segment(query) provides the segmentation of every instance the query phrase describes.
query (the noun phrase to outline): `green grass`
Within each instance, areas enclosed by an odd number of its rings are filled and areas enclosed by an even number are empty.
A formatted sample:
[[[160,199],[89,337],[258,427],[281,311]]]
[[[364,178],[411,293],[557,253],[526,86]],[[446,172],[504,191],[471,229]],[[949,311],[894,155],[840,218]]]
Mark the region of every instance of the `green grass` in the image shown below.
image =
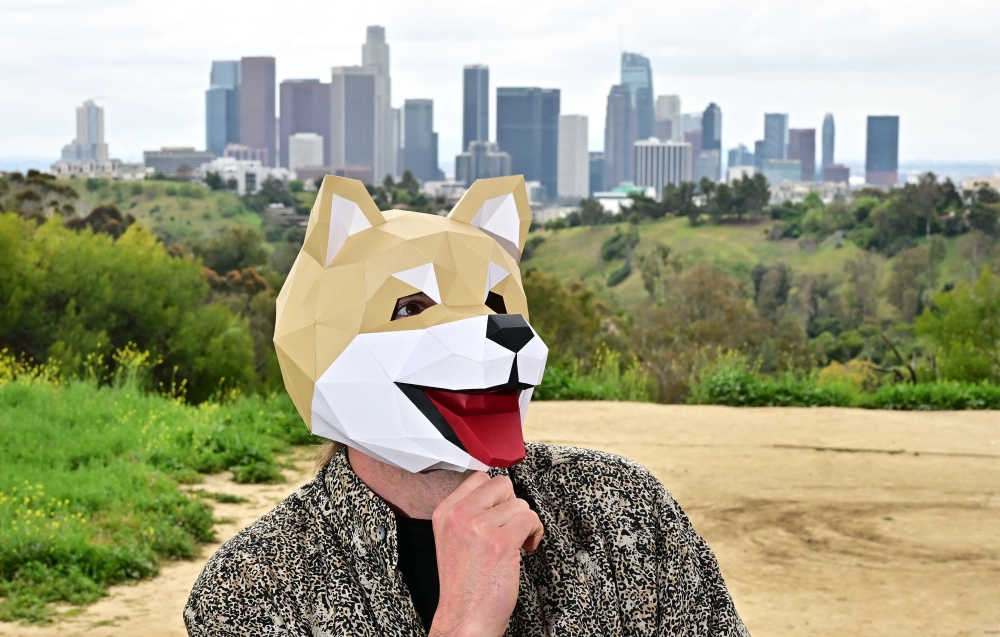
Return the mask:
[[[673,254],[679,255],[685,267],[701,264],[713,265],[733,276],[748,280],[751,269],[758,263],[769,265],[784,263],[792,268],[796,274],[818,275],[827,274],[837,283],[844,281],[844,263],[858,255],[859,247],[845,239],[838,247],[832,239],[820,242],[814,250],[804,250],[798,239],[767,240],[767,232],[775,222],[767,221],[732,224],[691,226],[686,218],[672,218],[643,223],[638,226],[640,239],[634,253],[635,262],[653,250],[658,242],[670,247]],[[601,242],[622,225],[607,225],[591,227],[578,227],[552,231],[537,231],[546,240],[536,248],[533,256],[522,263],[522,268],[537,268],[555,275],[565,282],[579,279],[604,298],[625,307],[638,305],[649,301],[638,268],[622,283],[612,288],[606,285],[607,276],[621,267],[623,260],[600,264]],[[948,254],[941,267],[941,282],[956,282],[970,276],[969,267],[959,255],[956,238],[946,238]],[[880,276],[886,277],[891,269],[891,262],[879,255]]]
[[[46,621],[55,602],[88,603],[103,595],[107,585],[153,576],[163,558],[191,558],[199,553],[199,544],[214,539],[211,510],[202,497],[234,501],[223,494],[185,494],[178,485],[199,481],[201,474],[231,469],[239,482],[281,481],[277,454],[312,439],[287,396],[240,398],[226,404],[186,405],[179,401],[126,388],[99,388],[80,381],[61,386],[38,380],[18,380],[0,385],[0,565],[0,621]]]

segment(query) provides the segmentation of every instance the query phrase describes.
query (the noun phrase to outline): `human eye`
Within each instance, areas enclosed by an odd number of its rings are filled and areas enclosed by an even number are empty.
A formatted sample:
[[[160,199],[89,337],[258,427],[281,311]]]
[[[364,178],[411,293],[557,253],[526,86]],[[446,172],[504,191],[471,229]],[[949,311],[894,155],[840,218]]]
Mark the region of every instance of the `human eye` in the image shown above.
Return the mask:
[[[396,320],[418,315],[436,303],[425,294],[420,293],[399,298],[396,302],[391,320]]]

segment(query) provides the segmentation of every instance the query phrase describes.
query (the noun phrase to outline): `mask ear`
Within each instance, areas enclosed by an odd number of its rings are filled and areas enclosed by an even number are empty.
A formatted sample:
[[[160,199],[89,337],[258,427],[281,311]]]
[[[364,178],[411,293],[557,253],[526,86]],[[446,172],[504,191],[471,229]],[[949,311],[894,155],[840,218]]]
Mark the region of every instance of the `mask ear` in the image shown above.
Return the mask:
[[[338,176],[327,175],[323,181],[309,218],[303,250],[324,267],[328,266],[350,236],[366,229],[385,223],[385,219],[362,182]]]
[[[469,224],[478,228],[498,242],[518,262],[531,224],[531,215],[523,175],[476,180],[463,197],[449,214],[448,218]]]

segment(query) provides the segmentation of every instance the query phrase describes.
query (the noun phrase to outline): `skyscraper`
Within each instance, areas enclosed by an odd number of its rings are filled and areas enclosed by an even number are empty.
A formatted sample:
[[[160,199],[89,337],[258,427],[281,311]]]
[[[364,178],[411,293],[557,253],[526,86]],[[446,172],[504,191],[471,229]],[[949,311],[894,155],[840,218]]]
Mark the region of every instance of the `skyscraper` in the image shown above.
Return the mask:
[[[592,197],[594,193],[602,190],[603,188],[605,171],[604,166],[604,152],[589,152],[589,190],[588,195]]]
[[[471,141],[489,141],[489,68],[485,65],[474,64],[465,66],[463,74],[463,151],[467,150]]]
[[[767,161],[765,143],[763,140],[758,140],[754,143],[753,166],[757,172],[762,172]]]
[[[624,85],[614,85],[608,94],[605,124],[604,177],[602,190],[613,188],[626,181],[632,181],[631,163],[633,152],[632,147],[637,138],[637,127],[636,111],[632,106],[630,90]]]
[[[679,141],[683,141],[683,127],[680,96],[676,95],[662,95],[657,97],[656,106],[657,137],[664,141],[668,140]],[[662,133],[666,132],[667,124],[669,128],[670,135],[665,137]]]
[[[867,121],[866,154],[866,183],[880,185],[894,185],[898,183],[899,116],[868,116]]]
[[[696,173],[695,168],[699,157],[702,151],[702,130],[695,130],[693,131],[688,131],[684,133],[684,140],[691,145],[692,149],[691,156],[691,173],[693,177]]]
[[[621,64],[621,85],[627,87],[632,99],[632,105],[636,112],[637,126],[637,139],[647,139],[656,135],[655,114],[653,103],[653,87],[651,66],[648,58],[636,53],[622,53]]]
[[[523,174],[526,181],[539,181],[546,190],[547,197],[556,197],[558,177],[558,121],[560,110],[560,93],[559,89],[523,88],[497,88],[497,142],[501,150],[511,154],[513,174]]]
[[[330,115],[329,165],[335,169],[364,168],[374,176],[373,170],[375,155],[375,100],[376,68],[368,66],[349,66],[332,68]],[[363,171],[354,170],[351,174],[364,174]]]
[[[321,137],[325,148],[322,165],[329,165],[328,144],[330,137],[330,108],[331,88],[330,84],[321,82],[317,79],[291,79],[281,82],[279,89],[280,113],[280,165],[290,169],[297,168],[290,163],[288,139],[293,135],[299,133],[315,133]]]
[[[380,183],[386,175],[394,175],[396,166],[396,149],[393,143],[393,124],[391,106],[390,52],[385,37],[385,28],[381,26],[368,26],[367,31],[367,39],[362,48],[362,65],[375,68],[374,122],[375,130],[375,154],[373,162],[374,180]]]
[[[722,120],[721,109],[713,102],[705,109],[702,119],[702,150],[717,150],[721,151]]]
[[[560,115],[559,120],[558,143],[558,196],[578,199],[587,197],[590,191],[589,178],[588,123],[588,117],[581,115]]]
[[[210,74],[210,87],[206,92],[206,149],[217,156],[221,157],[227,144],[240,144],[239,114],[240,74],[240,61],[213,61]]]
[[[657,200],[661,198],[663,189],[667,184],[678,185],[682,182],[692,182],[691,164],[691,145],[685,142],[663,141],[654,139],[636,141],[634,145],[635,185],[654,188]]]
[[[788,114],[773,114],[765,114],[765,131],[763,149],[765,154],[761,159],[765,164],[767,160],[774,159],[782,160],[787,158],[788,130]]]
[[[471,141],[466,151],[458,155],[455,162],[456,180],[470,187],[476,179],[492,178],[511,175],[511,155],[499,149],[497,143],[486,141]]]
[[[824,116],[822,131],[822,158],[821,167],[824,168],[829,165],[835,163],[834,155],[835,141],[835,130],[834,117],[832,113],[828,113]]]
[[[816,180],[815,156],[816,152],[816,129],[789,129],[788,158],[792,160],[799,160],[801,164],[801,174],[800,181],[811,182]]]
[[[104,140],[104,109],[96,105],[93,100],[88,100],[76,109],[76,138],[70,143],[62,148],[62,161],[71,162],[107,162],[109,158],[108,147]]]
[[[250,148],[264,151],[267,158],[265,165],[270,166],[276,165],[276,140],[276,90],[275,57],[245,57],[240,60],[239,119],[240,143]]]
[[[697,181],[706,176],[713,181],[717,182],[721,180],[721,152],[722,118],[721,109],[713,102],[703,111],[702,120],[701,149],[696,157],[696,168],[694,177]]]
[[[438,135],[433,129],[433,101],[429,99],[408,99],[404,101],[403,112],[405,123],[403,127],[405,132],[403,169],[408,170],[421,182],[438,180],[442,177],[438,165]]]
[[[754,166],[754,156],[744,144],[740,144],[735,148],[731,149],[728,153],[728,167],[733,168],[733,167],[750,166]]]

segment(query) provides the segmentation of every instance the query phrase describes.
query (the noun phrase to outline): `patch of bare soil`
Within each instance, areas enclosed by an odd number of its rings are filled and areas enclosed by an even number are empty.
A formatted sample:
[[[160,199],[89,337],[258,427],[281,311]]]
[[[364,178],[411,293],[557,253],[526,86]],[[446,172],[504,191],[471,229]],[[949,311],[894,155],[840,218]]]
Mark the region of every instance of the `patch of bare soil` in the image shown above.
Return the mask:
[[[527,439],[597,448],[629,457],[645,465],[671,490],[716,553],[739,612],[755,637],[793,635],[892,635],[967,636],[1000,635],[1000,412],[894,412],[834,409],[748,409],[616,403],[534,403],[526,428]],[[166,564],[157,579],[112,589],[110,596],[48,628],[0,624],[0,635],[184,636],[181,612],[189,590],[216,545],[206,547],[201,560]],[[200,488],[248,497],[247,504],[215,504],[216,516],[234,521],[217,527],[222,541],[258,517],[311,477],[311,465],[304,455],[283,485],[236,485],[226,475],[210,476]]]

